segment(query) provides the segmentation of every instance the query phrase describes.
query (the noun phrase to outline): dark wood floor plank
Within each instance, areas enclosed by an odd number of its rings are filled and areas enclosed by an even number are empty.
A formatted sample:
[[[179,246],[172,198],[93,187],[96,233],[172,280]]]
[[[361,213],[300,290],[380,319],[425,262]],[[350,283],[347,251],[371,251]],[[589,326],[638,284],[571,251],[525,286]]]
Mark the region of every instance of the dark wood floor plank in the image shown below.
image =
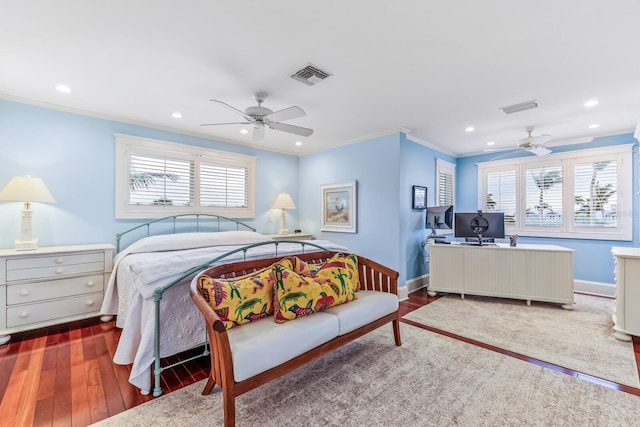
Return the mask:
[[[35,411],[35,414],[33,422],[33,426],[40,427],[46,427],[54,425],[52,420],[53,416],[54,397],[52,396],[41,400],[38,400]]]
[[[92,422],[96,422],[103,419],[107,418],[109,414],[106,402],[106,398],[103,387],[98,362],[94,357],[93,359],[85,360],[85,368],[87,377],[88,389],[89,406]]]
[[[57,370],[55,385],[55,392],[53,412],[53,420],[54,424],[63,425],[71,425],[72,417],[71,386],[71,361],[69,335],[68,331],[59,331],[59,338],[57,346],[56,360]]]
[[[103,387],[106,398],[106,403],[109,415],[113,415],[122,412],[126,409],[120,390],[117,379],[115,374],[113,361],[108,352],[107,347],[102,335],[98,336],[94,335],[95,345],[97,360]]]
[[[16,420],[22,425],[32,425],[34,418],[40,382],[40,375],[42,368],[47,336],[40,336],[33,340],[33,344],[31,350],[27,366],[27,370],[20,396],[20,402],[18,407],[18,411],[16,415]]]
[[[81,329],[70,330],[69,339],[70,369],[71,405],[71,415],[72,413],[71,425],[75,427],[83,427],[91,424],[91,415],[89,407],[88,388],[88,384],[84,362],[84,358]]]
[[[18,413],[18,409],[21,403],[22,390],[27,376],[27,370],[20,370],[18,371],[13,371],[9,379],[7,390],[0,404],[0,420],[10,426],[27,425],[23,423],[21,424],[17,417]]]

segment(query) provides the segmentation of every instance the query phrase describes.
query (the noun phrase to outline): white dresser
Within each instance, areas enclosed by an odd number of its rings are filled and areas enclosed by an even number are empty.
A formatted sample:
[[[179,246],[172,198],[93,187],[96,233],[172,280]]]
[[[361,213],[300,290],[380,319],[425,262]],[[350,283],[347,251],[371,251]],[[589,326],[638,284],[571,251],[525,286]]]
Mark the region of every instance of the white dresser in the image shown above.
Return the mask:
[[[99,315],[104,293],[105,285],[111,271],[114,246],[110,244],[82,245],[50,247],[42,247],[35,250],[19,251],[12,249],[0,249],[0,345],[9,341],[11,333],[23,331]]]
[[[614,337],[623,341],[631,341],[631,335],[640,336],[640,248],[630,247],[613,247],[612,251],[615,266],[614,271],[616,286],[616,300],[615,311],[613,315],[614,329]]]
[[[564,304],[564,308],[571,309],[574,301],[573,266],[573,250],[562,246],[525,244],[514,247],[503,244],[491,246],[469,246],[454,243],[450,244],[429,244],[429,282],[428,289],[430,293],[439,291],[462,294],[463,299],[465,294],[508,298],[525,300],[529,305],[531,301],[544,301]]]

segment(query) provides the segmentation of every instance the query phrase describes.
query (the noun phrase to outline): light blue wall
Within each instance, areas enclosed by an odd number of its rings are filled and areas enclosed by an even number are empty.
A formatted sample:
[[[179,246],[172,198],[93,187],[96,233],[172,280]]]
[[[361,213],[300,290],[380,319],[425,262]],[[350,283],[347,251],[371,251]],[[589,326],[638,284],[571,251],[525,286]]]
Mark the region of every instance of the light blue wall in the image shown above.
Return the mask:
[[[620,241],[577,239],[566,239],[519,237],[518,242],[527,243],[554,244],[574,249],[574,276],[575,280],[581,280],[614,284],[613,270],[614,270],[611,246],[638,246],[638,201],[635,195],[638,191],[638,158],[637,141],[632,134],[624,134],[615,136],[596,138],[592,143],[553,148],[553,152],[561,152],[579,149],[603,147],[631,143],[635,144],[633,156],[633,241]],[[460,158],[457,163],[457,188],[455,210],[459,212],[466,211],[475,211],[478,207],[478,177],[476,163],[490,160],[496,157],[496,153]],[[522,151],[509,157],[531,156]]]
[[[269,208],[278,192],[287,191],[296,201],[298,193],[298,157],[165,131],[4,100],[0,100],[0,189],[15,175],[30,175],[42,178],[56,200],[55,204],[33,204],[34,214],[33,222],[34,236],[38,238],[40,246],[109,242],[115,242],[115,234],[143,221],[127,220],[116,221],[114,217],[115,133],[119,133],[257,156],[256,218],[245,221],[264,233],[276,232],[279,225],[279,215],[273,215],[273,222],[268,222]],[[0,247],[14,247],[14,239],[19,235],[22,203],[0,202]],[[298,228],[298,211],[287,211],[289,229]]]
[[[412,210],[412,185],[427,186],[427,206],[435,206],[436,182],[436,162],[438,158],[455,164],[457,159],[409,140],[404,133],[401,133],[401,141],[400,191],[401,197],[400,226],[402,238],[401,247],[401,255],[407,279],[415,278],[428,273],[428,267],[424,262],[424,257],[422,253],[421,244],[431,232],[425,229],[425,210]]]
[[[348,247],[353,252],[400,271],[400,242],[402,237],[399,225],[401,197],[399,193],[400,134],[396,133],[304,156],[300,160],[300,224],[303,230],[312,232],[317,238],[330,240]],[[320,185],[342,182],[357,179],[357,233],[320,232],[321,198]]]

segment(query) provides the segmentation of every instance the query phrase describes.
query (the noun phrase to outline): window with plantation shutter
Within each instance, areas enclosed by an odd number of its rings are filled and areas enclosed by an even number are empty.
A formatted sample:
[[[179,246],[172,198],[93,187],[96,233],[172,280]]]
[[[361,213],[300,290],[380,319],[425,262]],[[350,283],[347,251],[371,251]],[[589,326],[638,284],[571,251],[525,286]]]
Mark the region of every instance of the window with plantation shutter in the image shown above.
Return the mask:
[[[487,193],[485,199],[485,210],[489,211],[504,212],[505,216],[505,226],[515,225],[516,221],[517,198],[516,183],[516,173],[515,169],[505,169],[486,173],[486,183]]]
[[[455,190],[455,165],[449,162],[437,158],[436,163],[436,206],[446,206],[454,204],[455,196],[454,192]]]
[[[537,167],[533,165],[529,167],[525,167],[525,191],[526,196],[525,215],[525,226],[551,227],[559,227],[562,225],[563,213],[562,204],[563,200],[562,169],[562,165]]]
[[[545,237],[558,237],[613,240],[632,240],[632,234],[632,144],[550,154],[543,157],[528,157],[478,163],[478,204],[483,210],[504,212],[507,232],[515,234]]]
[[[618,162],[614,159],[609,160],[573,163],[575,180],[574,187],[574,224],[575,228],[586,227],[617,227],[618,223],[617,212]]]
[[[116,135],[116,218],[149,218],[160,217],[177,213],[211,213],[236,218],[251,218],[255,216],[254,196],[255,157],[204,149],[197,147],[123,135]]]

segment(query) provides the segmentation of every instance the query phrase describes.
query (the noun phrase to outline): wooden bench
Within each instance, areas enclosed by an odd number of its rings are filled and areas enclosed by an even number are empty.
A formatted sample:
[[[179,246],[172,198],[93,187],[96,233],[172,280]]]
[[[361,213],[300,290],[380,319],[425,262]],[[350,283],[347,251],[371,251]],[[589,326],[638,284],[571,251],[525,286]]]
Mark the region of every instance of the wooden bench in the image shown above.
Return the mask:
[[[216,384],[222,388],[224,415],[224,425],[228,427],[235,425],[235,398],[250,390],[254,389],[346,344],[363,335],[387,323],[392,322],[395,344],[401,346],[399,323],[399,315],[397,309],[351,331],[338,336],[302,354],[298,355],[279,365],[238,382],[234,377],[233,358],[228,334],[223,323],[198,290],[198,277],[203,274],[213,278],[228,279],[246,275],[269,266],[283,257],[276,257],[214,266],[200,273],[193,280],[190,287],[190,295],[205,319],[208,333],[210,348],[211,369],[209,377],[202,394],[209,394]],[[383,292],[398,295],[398,272],[366,258],[358,256],[358,263],[360,290]],[[319,263],[331,258],[336,252],[323,251],[295,255],[306,262]],[[273,322],[273,318],[259,320],[265,322]],[[359,303],[357,299],[344,305]],[[247,325],[240,325],[233,328],[242,328]],[[358,304],[367,304],[364,300]],[[291,320],[295,323],[299,320]]]

